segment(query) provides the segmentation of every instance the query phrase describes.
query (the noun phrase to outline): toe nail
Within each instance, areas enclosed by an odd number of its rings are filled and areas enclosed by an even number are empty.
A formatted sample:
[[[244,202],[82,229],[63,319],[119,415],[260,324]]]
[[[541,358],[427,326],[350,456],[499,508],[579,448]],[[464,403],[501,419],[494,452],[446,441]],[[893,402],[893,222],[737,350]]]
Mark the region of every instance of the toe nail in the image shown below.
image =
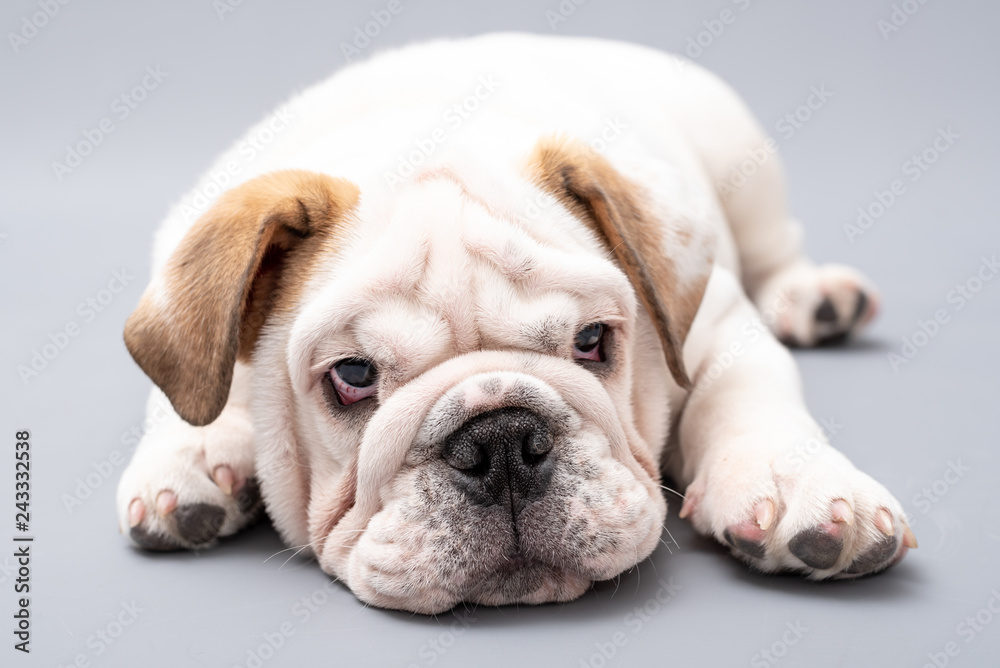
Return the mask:
[[[216,484],[225,495],[231,496],[235,480],[232,470],[227,466],[221,465],[216,467],[213,473],[213,478]]]
[[[158,513],[162,516],[166,516],[176,508],[177,504],[177,497],[172,491],[164,490],[159,493],[156,500],[156,508]]]
[[[854,522],[854,514],[849,504],[844,499],[838,499],[833,502],[831,511],[832,513],[832,518],[834,522],[843,523],[849,526],[852,526]]]
[[[882,508],[877,511],[875,518],[875,525],[885,536],[894,536],[895,532],[894,524],[891,516],[888,510]]]
[[[904,526],[903,543],[907,548],[916,549],[918,546],[917,540],[911,529],[907,526]]]
[[[775,507],[773,501],[766,499],[756,505],[754,513],[756,522],[761,530],[765,531],[769,529],[773,522],[775,515]]]
[[[678,516],[681,519],[688,517],[693,509],[693,503],[689,497],[685,497],[680,510]]]
[[[145,514],[145,508],[143,502],[139,498],[133,499],[128,508],[129,522],[129,527],[132,528],[138,525],[142,520]]]

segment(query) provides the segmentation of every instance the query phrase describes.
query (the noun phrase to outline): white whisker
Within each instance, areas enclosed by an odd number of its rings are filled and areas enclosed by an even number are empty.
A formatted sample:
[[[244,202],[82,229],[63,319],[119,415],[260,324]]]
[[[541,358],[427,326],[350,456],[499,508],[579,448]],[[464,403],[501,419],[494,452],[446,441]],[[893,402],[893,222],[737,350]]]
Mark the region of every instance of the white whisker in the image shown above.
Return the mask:
[[[294,546],[286,548],[274,553],[263,561],[262,563],[266,563],[268,561],[272,558],[282,553],[292,550],[297,550],[301,551],[302,548],[309,547],[308,543],[302,546]]]

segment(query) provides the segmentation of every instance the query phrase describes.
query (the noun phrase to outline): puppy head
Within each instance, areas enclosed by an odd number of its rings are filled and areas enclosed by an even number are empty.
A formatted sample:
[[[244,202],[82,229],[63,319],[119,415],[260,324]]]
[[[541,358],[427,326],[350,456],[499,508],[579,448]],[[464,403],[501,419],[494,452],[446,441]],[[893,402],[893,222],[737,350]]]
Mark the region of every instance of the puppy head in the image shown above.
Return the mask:
[[[652,322],[675,382],[688,385],[680,350],[703,293],[712,260],[703,256],[690,270],[695,228],[651,215],[649,197],[597,155],[570,142],[552,139],[537,145],[515,181],[501,179],[481,188],[448,169],[428,170],[399,189],[391,201],[365,201],[350,184],[317,174],[280,172],[238,186],[196,224],[148,290],[125,330],[129,350],[189,423],[206,425],[222,411],[236,358],[252,358],[259,475],[270,515],[288,542],[309,545],[325,571],[344,580],[361,599],[379,606],[436,614],[462,601],[491,604],[572,600],[594,581],[611,578],[648,556],[658,541],[666,511],[655,457],[633,414],[633,365],[639,328]],[[551,204],[530,220],[523,215],[521,203],[544,194]]]

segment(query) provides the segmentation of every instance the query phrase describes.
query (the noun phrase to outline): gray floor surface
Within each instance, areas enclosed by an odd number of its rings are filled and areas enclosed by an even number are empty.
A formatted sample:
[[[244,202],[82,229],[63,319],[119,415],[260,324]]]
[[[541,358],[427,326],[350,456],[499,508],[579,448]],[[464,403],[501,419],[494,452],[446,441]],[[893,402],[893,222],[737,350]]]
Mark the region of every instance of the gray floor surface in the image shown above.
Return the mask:
[[[788,168],[793,209],[807,227],[807,246],[815,259],[855,264],[883,289],[884,312],[868,335],[846,348],[796,352],[814,414],[839,424],[833,443],[895,493],[913,519],[921,547],[890,572],[857,582],[824,584],[752,574],[677,518],[674,502],[668,526],[676,540],[615,583],[604,583],[572,604],[478,610],[429,618],[363,607],[345,588],[323,589],[327,579],[314,563],[272,555],[283,548],[271,527],[261,526],[204,553],[149,555],[130,549],[115,527],[114,490],[133,431],[141,428],[148,383],[122,345],[121,328],[145,285],[152,233],[165,212],[221,150],[285,97],[346,64],[341,46],[389,2],[271,2],[229,0],[159,3],[12,1],[2,7],[0,135],[0,313],[2,318],[0,528],[0,663],[4,666],[594,666],[999,666],[1000,657],[1000,486],[998,476],[1000,280],[980,280],[1000,249],[997,219],[999,4],[982,1],[852,0],[834,3],[746,0],[674,3],[573,1],[468,3],[401,0],[401,11],[372,39],[365,52],[429,37],[469,35],[498,29],[614,37],[689,54],[733,83],[780,145]],[[32,467],[31,655],[14,651],[14,441],[18,429],[31,430]],[[114,129],[72,171],[56,174],[67,150],[107,118]],[[142,80],[148,66],[167,73],[127,115],[119,99]],[[64,343],[38,375],[23,380],[18,369],[52,341]],[[912,359],[894,369],[889,353],[901,353],[905,340],[919,344]],[[876,214],[861,235],[850,233],[860,208]],[[905,187],[889,206],[875,206],[896,179]],[[116,272],[131,278],[118,294],[103,292]],[[811,109],[802,110],[815,87],[832,93]],[[663,582],[677,590],[667,604],[656,602]],[[946,152],[933,149],[936,136],[952,133]]]

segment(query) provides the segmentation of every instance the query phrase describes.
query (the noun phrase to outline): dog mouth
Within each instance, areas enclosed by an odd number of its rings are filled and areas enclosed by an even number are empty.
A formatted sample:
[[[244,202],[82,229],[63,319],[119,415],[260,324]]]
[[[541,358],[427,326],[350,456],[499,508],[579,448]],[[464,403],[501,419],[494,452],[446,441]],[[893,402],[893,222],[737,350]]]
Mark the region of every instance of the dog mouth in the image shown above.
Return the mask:
[[[480,585],[463,593],[461,600],[476,604],[496,606],[525,603],[534,604],[569,601],[577,598],[592,586],[593,579],[569,569],[551,565],[521,553],[515,553],[500,563],[488,576],[481,578]]]
[[[501,576],[511,575],[516,572],[533,567],[538,563],[534,558],[527,555],[517,549],[511,554],[505,557],[503,562],[499,566],[496,573]]]
[[[385,571],[371,563],[367,564],[366,576],[348,583],[356,595],[365,602],[381,607],[404,610],[426,614],[439,614],[462,604],[496,606],[524,604],[534,605],[555,602],[568,602],[584,594],[596,579],[592,574],[581,573],[570,567],[554,565],[518,550],[512,550],[467,572],[455,573],[437,568],[432,570],[433,574],[414,572],[412,564]]]
[[[646,471],[630,457],[630,448],[611,403],[600,401],[603,391],[593,378],[577,369],[538,358],[529,375],[516,368],[496,370],[498,360],[511,367],[517,361],[481,352],[493,368],[477,374],[464,373],[420,415],[412,411],[408,393],[419,394],[414,383],[401,390],[372,418],[362,443],[358,474],[358,503],[327,533],[320,564],[330,573],[342,578],[362,601],[382,607],[436,615],[461,603],[497,605],[563,602],[578,598],[596,581],[609,579],[646,557],[657,543],[666,508],[662,493]],[[413,421],[405,431],[399,424],[402,417]]]
[[[621,474],[612,489],[580,486],[577,479],[560,471],[554,477],[552,490],[544,497],[532,502],[513,518],[506,502],[478,508],[446,478],[426,471],[415,472],[414,484],[421,489],[432,489],[438,480],[433,506],[421,500],[395,504],[374,516],[352,556],[347,583],[361,599],[376,606],[436,614],[462,603],[490,605],[531,604],[571,601],[586,592],[594,581],[609,579],[647,556],[657,541],[661,519],[655,504],[637,482],[630,482]]]

